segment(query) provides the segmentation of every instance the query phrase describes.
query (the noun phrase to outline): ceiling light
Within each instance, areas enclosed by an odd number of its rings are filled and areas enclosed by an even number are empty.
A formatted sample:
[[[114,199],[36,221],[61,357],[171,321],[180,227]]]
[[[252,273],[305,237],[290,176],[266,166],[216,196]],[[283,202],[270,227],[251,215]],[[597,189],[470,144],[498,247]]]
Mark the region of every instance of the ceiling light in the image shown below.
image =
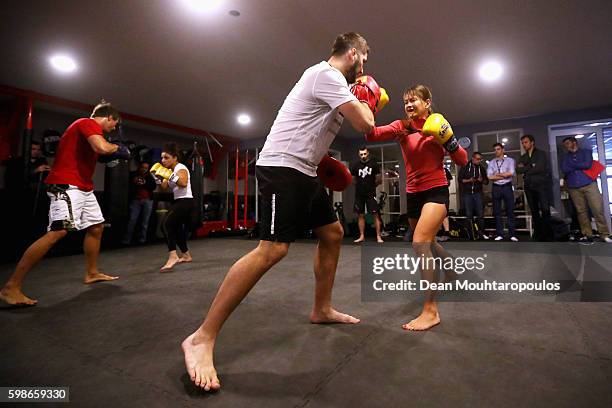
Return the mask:
[[[74,71],[77,69],[77,65],[74,59],[66,55],[62,55],[58,54],[53,56],[49,59],[50,63],[54,69],[64,73],[69,73]]]
[[[509,142],[508,141],[508,138],[502,138],[502,142],[505,143]]]
[[[248,125],[251,121],[251,119],[249,115],[245,114],[240,114],[237,118],[238,123],[242,125]]]
[[[583,138],[584,136],[584,134],[578,134],[574,137],[577,139]]]
[[[493,82],[497,80],[502,76],[503,70],[502,65],[494,61],[490,61],[485,63],[480,67],[479,72],[481,79],[487,82]]]
[[[224,0],[182,0],[185,6],[192,11],[199,13],[207,12],[211,12],[217,9],[221,4]]]

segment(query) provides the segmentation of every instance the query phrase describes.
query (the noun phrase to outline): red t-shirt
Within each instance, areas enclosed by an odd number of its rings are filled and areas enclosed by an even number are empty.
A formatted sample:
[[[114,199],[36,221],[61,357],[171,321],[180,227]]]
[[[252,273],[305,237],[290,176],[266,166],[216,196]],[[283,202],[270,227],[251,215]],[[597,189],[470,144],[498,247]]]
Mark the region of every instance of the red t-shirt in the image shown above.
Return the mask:
[[[366,135],[366,140],[375,142],[396,140],[400,145],[405,165],[406,175],[406,193],[414,193],[424,191],[432,188],[449,185],[443,167],[443,161],[445,154],[445,149],[437,142],[433,136],[426,136],[419,132],[412,129],[408,129],[402,120],[397,120],[388,125],[376,127],[370,134]],[[460,146],[451,156],[452,161],[461,166],[467,164],[467,152]],[[415,129],[422,129],[422,122],[412,124]]]
[[[69,184],[74,185],[84,191],[90,191],[94,189],[92,177],[96,166],[98,155],[93,149],[89,143],[88,138],[93,135],[103,135],[103,131],[100,125],[90,118],[81,118],[72,123],[61,137],[52,168],[48,176],[45,181],[48,184]]]

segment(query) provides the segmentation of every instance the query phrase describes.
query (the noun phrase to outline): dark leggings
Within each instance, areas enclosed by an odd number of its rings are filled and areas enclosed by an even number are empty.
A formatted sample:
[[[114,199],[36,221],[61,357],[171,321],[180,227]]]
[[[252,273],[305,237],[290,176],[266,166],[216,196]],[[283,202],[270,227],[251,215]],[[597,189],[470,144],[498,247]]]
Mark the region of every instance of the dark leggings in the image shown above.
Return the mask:
[[[187,242],[186,244],[188,230],[191,226],[192,212],[194,205],[194,200],[191,198],[176,199],[171,207],[171,208],[165,221],[165,226],[167,237],[168,251],[176,251],[177,244],[182,253],[188,252]]]

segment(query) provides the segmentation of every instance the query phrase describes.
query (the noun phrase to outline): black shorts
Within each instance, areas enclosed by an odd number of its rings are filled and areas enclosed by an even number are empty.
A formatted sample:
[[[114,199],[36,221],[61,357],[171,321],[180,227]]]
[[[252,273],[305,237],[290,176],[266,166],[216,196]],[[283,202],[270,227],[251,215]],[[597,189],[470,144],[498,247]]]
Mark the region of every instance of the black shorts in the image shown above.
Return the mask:
[[[375,193],[371,194],[356,194],[355,197],[354,208],[354,212],[358,214],[365,214],[366,208],[367,204],[367,211],[372,214],[379,213],[379,207],[377,202],[375,198]]]
[[[433,203],[445,204],[447,212],[449,207],[449,191],[448,186],[442,186],[436,187],[420,192],[414,193],[407,193],[407,214],[408,218],[418,219],[425,204],[430,202]]]
[[[336,222],[337,218],[329,196],[318,178],[308,176],[293,168],[281,167],[256,166],[256,174],[262,201],[260,213],[260,239],[267,241],[292,242],[298,238],[302,232],[308,229],[313,229]]]

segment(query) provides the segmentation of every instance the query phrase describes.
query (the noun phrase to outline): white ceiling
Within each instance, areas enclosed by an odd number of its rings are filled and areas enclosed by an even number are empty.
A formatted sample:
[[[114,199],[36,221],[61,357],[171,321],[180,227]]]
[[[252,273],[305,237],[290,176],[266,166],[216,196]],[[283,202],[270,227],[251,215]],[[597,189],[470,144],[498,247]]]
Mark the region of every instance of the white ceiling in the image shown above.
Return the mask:
[[[366,68],[390,93],[391,103],[378,117],[378,122],[388,122],[402,115],[401,92],[406,87],[419,82],[432,86],[436,107],[456,125],[612,104],[612,1],[498,1],[492,0],[452,1],[268,0],[226,0],[217,13],[197,16],[187,10],[180,0],[34,1],[3,1],[0,5],[0,83],[92,104],[102,97],[113,102],[121,111],[245,139],[265,136],[284,98],[305,68],[327,58],[335,35],[349,30],[363,33],[372,49]],[[477,65],[487,57],[496,57],[505,64],[505,79],[496,85],[485,85],[477,79]],[[49,69],[47,58],[57,50],[69,51],[76,57],[81,68],[74,75],[61,76]],[[248,128],[239,127],[235,118],[239,112],[249,112],[254,120]],[[240,10],[240,17],[231,17],[229,10]],[[344,135],[355,135],[345,126]]]

